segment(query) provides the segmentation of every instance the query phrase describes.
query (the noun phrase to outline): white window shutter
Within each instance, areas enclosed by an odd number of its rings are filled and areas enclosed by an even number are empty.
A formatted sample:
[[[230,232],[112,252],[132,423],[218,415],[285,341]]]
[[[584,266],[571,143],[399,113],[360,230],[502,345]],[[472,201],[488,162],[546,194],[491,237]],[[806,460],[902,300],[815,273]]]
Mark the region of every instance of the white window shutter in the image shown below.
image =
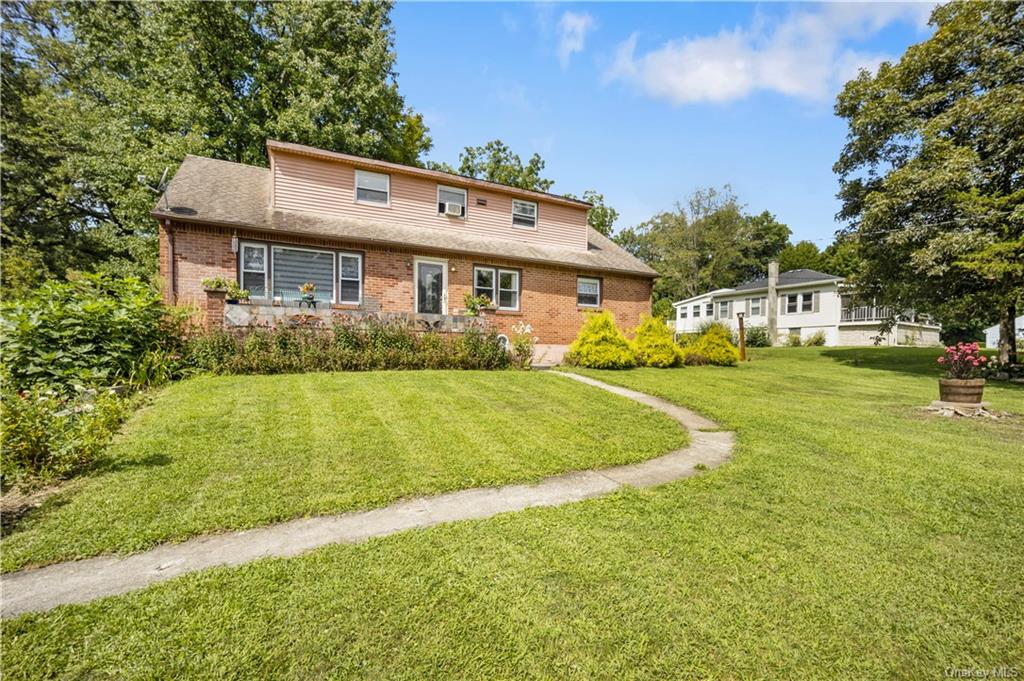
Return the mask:
[[[815,291],[812,295],[812,311],[816,313],[819,311],[820,297],[820,291]]]

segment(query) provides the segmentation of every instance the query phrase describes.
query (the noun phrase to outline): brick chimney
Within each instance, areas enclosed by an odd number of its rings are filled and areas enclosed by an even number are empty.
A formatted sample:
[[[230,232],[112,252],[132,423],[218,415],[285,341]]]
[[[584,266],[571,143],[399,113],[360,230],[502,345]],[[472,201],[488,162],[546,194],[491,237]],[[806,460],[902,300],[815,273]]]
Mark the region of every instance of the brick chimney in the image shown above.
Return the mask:
[[[777,261],[771,261],[768,266],[768,290],[766,303],[767,307],[768,327],[768,333],[772,343],[774,345],[777,337],[778,307],[777,293],[779,270],[779,266]]]

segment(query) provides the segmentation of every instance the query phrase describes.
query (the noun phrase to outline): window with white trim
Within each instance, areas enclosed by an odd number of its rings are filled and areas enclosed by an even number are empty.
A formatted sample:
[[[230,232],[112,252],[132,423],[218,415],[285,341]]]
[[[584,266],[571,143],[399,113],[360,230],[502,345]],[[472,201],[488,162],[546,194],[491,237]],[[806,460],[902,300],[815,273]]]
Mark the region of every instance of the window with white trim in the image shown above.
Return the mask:
[[[754,298],[749,300],[750,308],[750,312],[751,316],[760,316],[763,314],[762,303],[763,298]]]
[[[355,169],[355,202],[388,206],[390,199],[390,175]]]
[[[498,308],[504,310],[519,310],[519,272],[515,270],[498,270]]]
[[[495,284],[496,272],[494,268],[474,267],[474,296],[484,296],[493,304],[495,300]]]
[[[730,305],[728,301],[719,301],[719,319],[728,319],[730,315],[729,314],[729,305]]]
[[[484,296],[500,310],[518,310],[520,297],[520,272],[516,270],[477,266],[474,270],[474,296]]]
[[[466,217],[466,207],[468,203],[468,195],[465,189],[443,186],[439,185],[437,191],[438,209],[438,213],[442,215],[448,215],[454,217]],[[458,214],[448,211],[449,205],[454,209],[458,206]]]
[[[241,287],[249,291],[252,298],[267,298],[267,248],[265,244],[256,244],[242,243],[241,248]]]
[[[714,308],[712,302],[707,302],[705,306],[705,316],[709,317],[713,317],[714,313]]]
[[[362,304],[362,284],[363,262],[362,254],[356,253],[339,253],[339,287],[338,302],[345,304]]]
[[[786,314],[795,314],[799,312],[804,313],[813,311],[813,293],[809,293],[791,294],[787,294],[786,299]]]
[[[700,315],[701,306],[698,304],[692,306],[692,310],[693,316],[694,318],[698,318],[702,315]]]
[[[596,278],[577,277],[577,302],[578,306],[587,307],[599,307],[601,300],[601,280]]]
[[[537,224],[537,216],[538,210],[537,203],[524,200],[512,199],[512,222],[513,226],[522,228],[535,229]]]
[[[688,315],[687,310],[688,309],[685,306],[678,308],[678,317],[682,319],[686,319]]]
[[[326,302],[334,302],[335,272],[335,252],[303,248],[280,246],[271,247],[272,266],[273,295],[287,301],[293,301],[301,298],[300,286],[308,282],[316,286],[316,300]]]

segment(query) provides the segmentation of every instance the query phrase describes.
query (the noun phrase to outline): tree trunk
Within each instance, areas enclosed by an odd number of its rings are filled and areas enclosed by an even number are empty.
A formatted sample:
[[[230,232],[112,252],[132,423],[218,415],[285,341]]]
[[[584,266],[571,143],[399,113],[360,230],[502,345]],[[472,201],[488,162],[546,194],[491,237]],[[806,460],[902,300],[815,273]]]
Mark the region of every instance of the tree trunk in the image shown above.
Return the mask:
[[[1003,307],[1000,322],[998,348],[998,359],[1001,364],[1004,363],[1017,364],[1018,358],[1016,347],[1016,330],[1015,326],[1016,310],[1015,302],[1011,301]]]

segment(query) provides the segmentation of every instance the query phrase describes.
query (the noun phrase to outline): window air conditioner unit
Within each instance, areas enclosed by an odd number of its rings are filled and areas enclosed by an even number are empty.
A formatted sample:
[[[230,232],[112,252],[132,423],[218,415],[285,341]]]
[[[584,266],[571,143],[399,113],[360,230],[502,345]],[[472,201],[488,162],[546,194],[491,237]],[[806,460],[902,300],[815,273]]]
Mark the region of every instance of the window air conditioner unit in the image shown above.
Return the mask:
[[[449,202],[445,202],[445,214],[451,216],[461,217],[463,213],[463,208],[462,204]]]

